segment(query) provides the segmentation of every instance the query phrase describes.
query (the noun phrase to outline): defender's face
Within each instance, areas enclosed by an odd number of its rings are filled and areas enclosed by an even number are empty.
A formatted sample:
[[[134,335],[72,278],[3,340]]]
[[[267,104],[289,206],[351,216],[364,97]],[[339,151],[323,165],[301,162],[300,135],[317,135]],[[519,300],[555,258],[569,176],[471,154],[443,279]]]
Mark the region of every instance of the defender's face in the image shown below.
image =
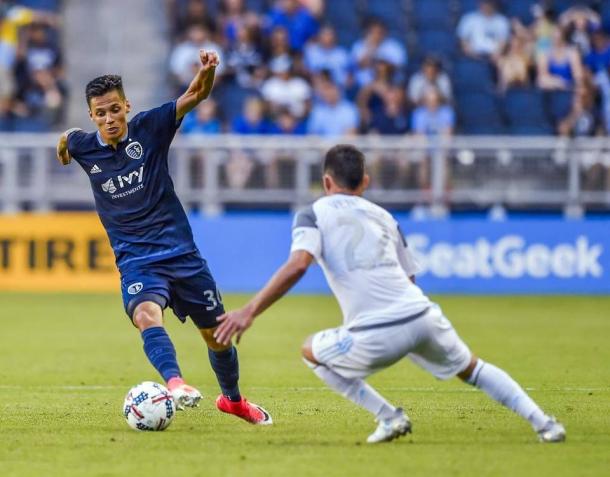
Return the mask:
[[[96,125],[105,143],[116,143],[124,136],[127,131],[127,115],[130,110],[130,104],[124,97],[123,99],[117,90],[113,90],[101,96],[91,98],[89,106],[90,108],[89,113],[92,120]]]

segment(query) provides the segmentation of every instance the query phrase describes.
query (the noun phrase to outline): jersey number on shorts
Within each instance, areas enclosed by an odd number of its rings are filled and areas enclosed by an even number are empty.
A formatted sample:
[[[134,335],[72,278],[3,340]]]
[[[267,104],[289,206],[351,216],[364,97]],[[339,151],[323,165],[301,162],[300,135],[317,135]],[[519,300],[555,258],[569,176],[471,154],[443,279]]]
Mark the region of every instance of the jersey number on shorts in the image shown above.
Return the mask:
[[[388,229],[384,223],[371,216],[368,217],[381,228],[382,234],[373,247],[366,253],[361,246],[363,240],[365,236],[365,227],[357,218],[346,216],[338,218],[338,225],[349,227],[351,230],[350,239],[345,250],[345,259],[349,271],[360,269],[368,270],[385,266],[393,266],[397,263],[386,256],[391,238]],[[363,256],[365,252],[367,256]]]
[[[217,289],[215,290],[205,290],[203,293],[207,300],[210,304],[206,306],[206,310],[209,311],[213,310],[217,307],[219,303],[222,304],[222,301],[220,293]]]

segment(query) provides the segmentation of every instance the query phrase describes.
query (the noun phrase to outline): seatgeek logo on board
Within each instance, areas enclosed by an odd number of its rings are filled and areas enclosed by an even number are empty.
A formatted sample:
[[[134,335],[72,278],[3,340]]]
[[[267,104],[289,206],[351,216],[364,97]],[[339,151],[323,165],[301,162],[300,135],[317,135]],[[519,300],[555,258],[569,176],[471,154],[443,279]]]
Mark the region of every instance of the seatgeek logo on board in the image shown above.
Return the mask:
[[[605,273],[600,259],[604,249],[601,243],[592,243],[587,236],[579,235],[571,242],[562,242],[552,245],[533,241],[529,243],[523,236],[516,234],[506,235],[492,241],[486,238],[479,238],[473,241],[452,243],[441,241],[433,242],[427,235],[414,233],[407,236],[408,244],[422,268],[422,273],[429,273],[439,278],[487,278],[500,277],[508,279],[530,278],[541,279],[552,277],[561,279],[578,278],[600,278]]]

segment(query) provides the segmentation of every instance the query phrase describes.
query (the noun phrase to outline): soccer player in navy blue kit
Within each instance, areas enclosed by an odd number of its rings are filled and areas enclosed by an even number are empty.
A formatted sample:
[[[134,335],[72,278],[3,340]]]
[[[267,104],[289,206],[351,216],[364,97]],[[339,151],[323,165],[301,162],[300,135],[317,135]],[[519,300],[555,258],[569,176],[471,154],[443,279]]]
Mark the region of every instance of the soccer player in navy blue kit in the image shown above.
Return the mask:
[[[175,349],[163,325],[163,311],[168,305],[183,322],[188,315],[198,328],[207,345],[210,362],[222,391],[215,403],[219,410],[239,417],[253,424],[272,424],[270,413],[241,397],[238,385],[239,374],[237,352],[233,344],[221,345],[215,339],[216,318],[224,313],[220,294],[206,263],[196,246],[186,214],[177,197],[168,170],[168,150],[183,117],[209,96],[219,62],[217,53],[201,51],[200,56],[201,65],[186,92],[176,100],[137,115],[128,121],[130,107],[119,76],[107,75],[92,80],[86,87],[86,98],[91,119],[96,124],[97,132],[86,133],[79,129],[68,130],[60,138],[57,148],[57,159],[66,166],[73,158],[89,176],[98,214],[110,240],[121,276],[121,289],[126,312],[141,333],[145,354],[166,382],[179,408],[196,406],[201,398],[200,392],[184,382],[177,360]]]

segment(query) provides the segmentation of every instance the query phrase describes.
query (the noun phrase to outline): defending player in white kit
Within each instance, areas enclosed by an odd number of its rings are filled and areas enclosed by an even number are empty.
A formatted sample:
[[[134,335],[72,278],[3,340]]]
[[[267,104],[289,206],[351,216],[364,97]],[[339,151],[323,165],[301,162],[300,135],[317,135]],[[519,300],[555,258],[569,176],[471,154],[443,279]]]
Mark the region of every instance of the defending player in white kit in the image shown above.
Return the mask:
[[[364,170],[364,155],[353,146],[340,145],[330,149],[325,158],[323,184],[326,195],[295,216],[290,257],[261,291],[242,309],[230,312],[218,318],[221,323],[215,335],[218,342],[228,344],[234,334],[238,340],[256,317],[287,292],[303,275],[314,259],[320,264],[343,313],[344,321],[342,326],[318,332],[305,341],[302,352],[304,359],[317,375],[333,389],[374,414],[378,423],[377,430],[366,439],[370,443],[388,441],[411,431],[411,422],[402,409],[393,406],[364,381],[366,377],[406,357],[441,380],[456,376],[481,389],[494,399],[528,420],[543,442],[559,442],[565,440],[565,428],[552,417],[546,415],[514,380],[502,370],[477,358],[460,338],[439,307],[428,299],[414,283],[413,276],[419,271],[397,223],[387,211],[361,197],[369,182]]]

